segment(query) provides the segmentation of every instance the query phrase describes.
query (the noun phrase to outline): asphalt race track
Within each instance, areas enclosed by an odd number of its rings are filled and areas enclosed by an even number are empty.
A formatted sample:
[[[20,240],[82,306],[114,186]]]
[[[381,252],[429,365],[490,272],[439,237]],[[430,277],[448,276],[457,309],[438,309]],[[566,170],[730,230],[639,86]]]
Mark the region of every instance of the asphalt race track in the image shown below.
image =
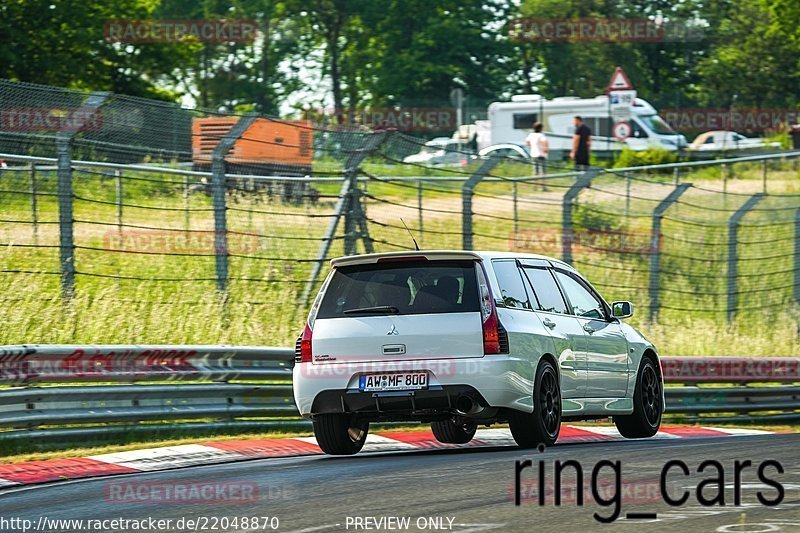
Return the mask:
[[[800,435],[779,435],[563,444],[543,451],[496,448],[436,450],[364,454],[352,457],[315,456],[260,460],[10,489],[0,495],[0,516],[27,519],[38,525],[44,513],[47,519],[173,519],[207,517],[278,517],[280,532],[371,531],[381,530],[408,531],[634,531],[749,532],[800,531]],[[209,484],[256,487],[255,498],[214,503],[132,502],[114,501],[110,485],[119,484],[136,486]],[[714,467],[697,475],[698,465],[712,458],[723,466],[725,506],[701,506],[694,491],[701,481],[718,476]],[[609,466],[593,479],[603,506],[591,501],[592,471],[600,460],[622,461],[620,518],[611,524],[601,524],[592,517],[595,512],[604,517],[614,514],[615,476]],[[564,498],[560,507],[553,506],[553,461],[577,460],[584,472],[585,504],[578,507],[574,467],[565,467],[561,492]],[[667,490],[675,499],[686,489],[692,494],[684,506],[670,507],[661,500],[659,485],[661,469],[670,458],[682,460],[693,474],[685,477],[677,467],[669,472]],[[765,475],[786,490],[782,503],[768,508],[757,501],[757,491],[770,501],[779,494],[775,487],[758,479],[757,466],[767,460],[779,461],[785,473],[779,474],[774,467],[765,467]],[[734,506],[734,461],[750,460],[754,465],[744,470],[740,481],[742,506]],[[529,459],[535,466],[521,471],[521,506],[515,506],[515,461]],[[545,466],[545,506],[538,506],[536,466],[541,459]],[[376,520],[409,516],[409,528],[385,528]],[[273,531],[262,523],[254,527],[217,527],[216,531]],[[705,497],[712,498],[718,493],[716,483],[705,487]],[[171,526],[168,531],[214,531],[210,527],[190,529]],[[637,518],[629,513],[656,513],[657,518]],[[71,527],[51,531],[79,531]]]

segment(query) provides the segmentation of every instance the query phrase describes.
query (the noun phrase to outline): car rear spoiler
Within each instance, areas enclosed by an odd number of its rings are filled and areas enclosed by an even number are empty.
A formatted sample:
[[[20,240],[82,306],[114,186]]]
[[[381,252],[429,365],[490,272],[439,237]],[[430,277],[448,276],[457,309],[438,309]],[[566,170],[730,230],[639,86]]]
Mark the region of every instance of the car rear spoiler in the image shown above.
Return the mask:
[[[467,251],[443,250],[418,251],[413,250],[405,251],[381,253],[348,256],[332,259],[330,264],[334,267],[338,267],[361,264],[373,264],[381,261],[402,260],[407,260],[417,258],[428,260],[478,260],[482,259],[478,253]]]

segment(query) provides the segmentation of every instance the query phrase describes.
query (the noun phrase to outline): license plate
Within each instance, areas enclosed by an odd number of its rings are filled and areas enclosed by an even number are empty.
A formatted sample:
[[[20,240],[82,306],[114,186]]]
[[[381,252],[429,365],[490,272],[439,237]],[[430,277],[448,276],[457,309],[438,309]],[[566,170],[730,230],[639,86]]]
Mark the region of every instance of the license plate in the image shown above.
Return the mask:
[[[396,391],[413,390],[422,390],[428,388],[428,373],[423,371],[417,372],[388,373],[380,374],[365,374],[360,377],[359,389],[364,392]]]

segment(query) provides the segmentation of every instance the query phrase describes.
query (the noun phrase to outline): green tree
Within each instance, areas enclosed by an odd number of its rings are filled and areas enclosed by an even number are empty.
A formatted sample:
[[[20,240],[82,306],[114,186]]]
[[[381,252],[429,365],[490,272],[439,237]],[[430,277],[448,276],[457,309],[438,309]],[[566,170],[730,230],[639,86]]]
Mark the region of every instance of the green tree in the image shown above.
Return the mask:
[[[461,86],[472,98],[496,98],[507,86],[512,70],[509,60],[510,49],[503,35],[505,22],[509,15],[507,3],[496,0],[443,0],[433,3],[423,0],[386,0],[378,9],[372,8],[365,17],[367,27],[372,28],[373,34],[370,44],[371,57],[366,64],[365,85],[375,105],[412,104],[418,102],[446,102],[451,88]]]
[[[169,88],[168,73],[185,58],[179,46],[169,45],[140,46],[108,42],[104,37],[104,27],[109,20],[151,18],[158,3],[154,0],[98,0],[91,2],[77,2],[42,0],[12,0],[0,3],[0,35],[4,36],[0,43],[0,77],[23,81],[95,90],[108,90],[128,94],[170,99],[178,95]]]
[[[254,20],[260,31],[253,42],[187,42],[182,45],[187,58],[171,72],[172,82],[191,94],[199,107],[230,112],[256,111],[268,114],[277,114],[281,99],[298,86],[278,68],[280,64],[296,47],[294,21],[288,17],[285,3],[273,0],[174,0],[162,4],[155,12],[156,17],[161,19]]]
[[[703,104],[717,107],[744,106],[771,107],[796,106],[799,102],[797,86],[800,81],[800,69],[798,49],[800,42],[800,4],[794,1],[782,0],[752,0],[748,2],[724,3],[717,41],[710,54],[699,64],[698,71],[700,81],[696,89],[697,97]]]
[[[547,97],[567,95],[589,97],[604,93],[614,67],[621,66],[629,76],[641,96],[658,106],[671,105],[670,96],[680,92],[680,99],[695,80],[694,68],[702,58],[708,39],[683,41],[675,39],[666,39],[653,42],[514,42],[514,48],[518,69],[515,84],[518,90],[540,93]],[[702,24],[702,3],[698,0],[675,2],[667,0],[533,0],[524,0],[516,16],[523,18],[554,19],[640,19],[661,20],[674,25],[690,23]]]

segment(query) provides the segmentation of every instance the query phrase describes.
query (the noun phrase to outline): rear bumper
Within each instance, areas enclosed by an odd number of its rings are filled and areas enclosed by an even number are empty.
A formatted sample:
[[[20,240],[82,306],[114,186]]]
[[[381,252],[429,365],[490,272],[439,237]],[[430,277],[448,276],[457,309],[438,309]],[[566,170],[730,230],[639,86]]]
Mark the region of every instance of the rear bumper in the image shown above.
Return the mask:
[[[456,405],[459,397],[468,396],[473,400],[475,408],[469,412],[474,412],[476,417],[494,416],[497,410],[492,408],[487,409],[488,403],[474,388],[467,385],[445,385],[417,391],[376,393],[347,390],[328,390],[318,393],[312,405],[313,415],[333,413],[355,413],[366,419],[373,421],[389,421],[412,420],[427,421],[441,418],[445,415],[455,414]]]
[[[480,358],[437,360],[400,361],[391,363],[342,363],[324,364],[298,363],[293,370],[293,385],[295,400],[301,415],[307,417],[325,413],[358,412],[375,419],[395,419],[422,420],[452,412],[456,398],[463,394],[471,395],[483,408],[506,408],[532,412],[532,394],[535,374],[530,362],[505,355],[488,355]],[[399,393],[381,393],[361,392],[358,387],[361,374],[397,372],[410,370],[424,370],[430,373],[428,390]]]

